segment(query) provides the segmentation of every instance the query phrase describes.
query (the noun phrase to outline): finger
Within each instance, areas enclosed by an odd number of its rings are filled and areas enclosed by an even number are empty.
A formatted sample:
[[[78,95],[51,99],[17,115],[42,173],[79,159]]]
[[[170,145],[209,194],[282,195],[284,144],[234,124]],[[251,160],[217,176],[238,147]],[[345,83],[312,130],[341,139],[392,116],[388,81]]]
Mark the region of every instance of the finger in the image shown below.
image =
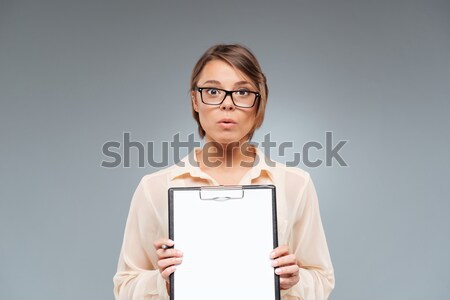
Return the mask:
[[[169,249],[165,250],[161,249],[157,249],[156,253],[159,259],[162,259],[172,257],[181,257],[183,256],[183,252],[181,250],[175,249]]]
[[[182,258],[178,257],[172,257],[170,258],[169,258],[158,260],[157,265],[158,263],[158,268],[161,270],[163,270],[171,266],[178,265],[182,263]]]
[[[155,249],[159,249],[162,248],[162,245],[172,246],[174,245],[174,241],[166,238],[161,238],[163,239],[156,240],[154,243],[154,247]]]
[[[276,248],[271,252],[270,257],[270,258],[274,259],[275,258],[289,254],[289,249],[287,244],[280,246]]]
[[[170,275],[175,272],[176,268],[176,266],[171,266],[167,268],[162,271],[161,272],[162,277],[166,280],[168,281]]]
[[[272,260],[272,266],[275,267],[285,266],[295,264],[297,263],[296,256],[293,254],[287,254],[289,255],[282,256]]]
[[[299,282],[299,278],[298,276],[296,277],[288,277],[284,278],[280,277],[280,288],[283,289],[288,289],[290,288]]]
[[[299,272],[299,268],[298,265],[291,265],[287,266],[281,267],[275,269],[275,273],[278,275],[280,275],[297,276]]]

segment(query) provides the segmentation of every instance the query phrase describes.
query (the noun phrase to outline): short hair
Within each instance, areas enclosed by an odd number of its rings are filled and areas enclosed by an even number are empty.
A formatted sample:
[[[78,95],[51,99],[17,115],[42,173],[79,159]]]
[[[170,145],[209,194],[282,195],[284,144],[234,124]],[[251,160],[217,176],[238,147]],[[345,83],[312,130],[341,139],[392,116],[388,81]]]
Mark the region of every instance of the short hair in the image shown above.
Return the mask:
[[[193,69],[191,77],[190,88],[191,92],[194,91],[197,85],[200,74],[207,63],[213,60],[219,60],[224,61],[244,74],[249,78],[256,87],[260,96],[257,102],[257,110],[254,124],[248,135],[249,141],[253,137],[254,131],[262,125],[264,117],[268,96],[268,92],[267,81],[255,56],[249,49],[242,45],[238,44],[218,44],[207,49],[197,62]],[[195,111],[191,100],[193,116],[198,125],[198,131],[201,138],[204,138],[205,132],[201,125],[199,117],[199,113]]]

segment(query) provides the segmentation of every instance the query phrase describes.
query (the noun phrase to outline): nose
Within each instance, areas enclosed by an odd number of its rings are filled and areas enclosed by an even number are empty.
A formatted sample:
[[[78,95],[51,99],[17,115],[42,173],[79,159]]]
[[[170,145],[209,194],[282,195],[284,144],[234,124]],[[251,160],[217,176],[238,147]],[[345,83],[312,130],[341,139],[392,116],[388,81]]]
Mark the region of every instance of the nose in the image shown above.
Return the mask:
[[[222,110],[230,110],[230,111],[235,109],[235,106],[233,102],[231,97],[232,97],[230,93],[228,96],[227,94],[223,102],[221,103],[220,108]]]

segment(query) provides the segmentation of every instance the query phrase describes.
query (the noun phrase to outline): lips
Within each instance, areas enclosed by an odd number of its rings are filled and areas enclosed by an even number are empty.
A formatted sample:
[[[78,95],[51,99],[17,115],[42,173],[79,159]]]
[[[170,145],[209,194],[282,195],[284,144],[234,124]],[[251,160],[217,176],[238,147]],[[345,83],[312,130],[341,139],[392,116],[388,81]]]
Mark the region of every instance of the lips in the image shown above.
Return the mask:
[[[227,118],[225,118],[220,120],[219,119],[218,123],[223,124],[237,124],[233,119]]]
[[[220,120],[217,123],[222,129],[226,130],[230,130],[236,127],[237,126],[237,122],[236,122],[232,119],[228,118],[224,118]]]

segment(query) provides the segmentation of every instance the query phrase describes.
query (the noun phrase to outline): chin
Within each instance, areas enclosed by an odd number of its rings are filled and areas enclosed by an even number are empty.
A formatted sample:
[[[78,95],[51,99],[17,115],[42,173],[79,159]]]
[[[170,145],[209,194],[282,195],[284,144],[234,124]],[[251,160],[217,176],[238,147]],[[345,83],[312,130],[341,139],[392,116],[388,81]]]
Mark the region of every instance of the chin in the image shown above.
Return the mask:
[[[218,143],[223,145],[227,145],[235,143],[238,143],[244,139],[244,137],[242,136],[221,136],[219,137],[209,137],[209,141]]]

